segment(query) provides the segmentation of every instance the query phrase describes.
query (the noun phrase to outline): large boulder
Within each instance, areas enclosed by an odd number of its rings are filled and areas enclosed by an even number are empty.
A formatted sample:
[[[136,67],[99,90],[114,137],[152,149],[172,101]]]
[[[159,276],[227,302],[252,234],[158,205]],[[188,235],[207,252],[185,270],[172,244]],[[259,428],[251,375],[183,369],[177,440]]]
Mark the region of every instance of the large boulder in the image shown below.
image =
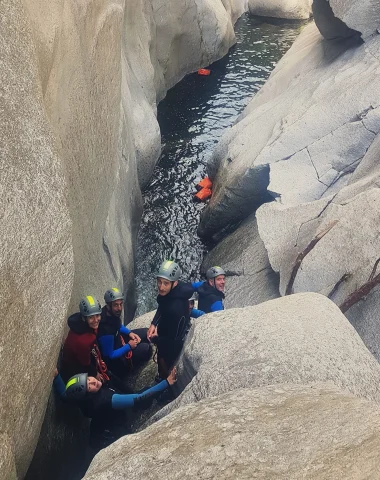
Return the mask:
[[[343,478],[349,480],[377,479],[378,475],[378,453],[380,446],[380,410],[378,405],[343,392],[326,384],[296,385],[282,384],[254,389],[242,389],[202,401],[197,404],[182,408],[138,434],[124,437],[107,449],[100,452],[94,459],[83,480],[106,480],[170,478],[175,479],[248,479],[323,480]]]
[[[331,6],[331,3],[325,0],[314,0],[312,6],[313,18],[322,35],[329,40],[339,38],[348,38],[352,36],[360,34],[359,32],[350,28],[339,18],[335,16]]]
[[[249,12],[254,15],[290,19],[308,19],[311,15],[311,6],[312,0],[249,0]]]
[[[214,181],[214,194],[202,217],[199,232],[202,237],[213,237],[220,231],[244,218],[259,206],[268,191],[280,204],[296,205],[316,200],[334,193],[348,183],[350,176],[360,162],[380,129],[380,78],[378,74],[379,60],[375,53],[380,44],[380,37],[374,37],[364,44],[357,44],[355,37],[344,42],[323,40],[315,26],[313,23],[306,27],[289,51],[278,64],[267,82],[250,103],[238,121],[223,137],[214,152],[209,171]]]
[[[380,21],[380,0],[329,0],[330,5],[336,17],[340,19],[350,28],[361,33],[363,40],[379,33]]]
[[[267,251],[259,235],[255,216],[251,215],[238,227],[236,231],[227,237],[208,253],[202,265],[203,274],[213,265],[221,265],[227,274],[227,278],[224,304],[226,308],[244,307],[257,304],[280,296],[279,291],[279,276],[272,268],[269,261]]]
[[[279,383],[303,383],[331,381],[337,386],[354,394],[380,403],[380,366],[364,345],[358,334],[333,302],[321,295],[310,293],[304,293],[273,300],[251,307],[223,311],[201,317],[190,333],[179,366],[179,388],[185,388],[178,398],[158,413],[158,418],[181,406],[243,387],[258,387]]]

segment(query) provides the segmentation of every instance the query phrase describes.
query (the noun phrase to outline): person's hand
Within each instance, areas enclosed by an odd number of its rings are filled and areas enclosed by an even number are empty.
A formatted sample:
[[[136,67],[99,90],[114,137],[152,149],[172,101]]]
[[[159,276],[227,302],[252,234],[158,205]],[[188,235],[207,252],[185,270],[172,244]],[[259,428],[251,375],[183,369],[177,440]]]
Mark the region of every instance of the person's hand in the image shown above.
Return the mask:
[[[132,350],[137,347],[138,343],[139,342],[135,339],[131,339],[128,343],[130,346]]]
[[[141,342],[141,338],[136,334],[132,332],[129,333],[129,338],[132,340],[138,341],[136,342],[139,343]]]
[[[53,376],[54,374],[54,379],[58,374],[59,373],[57,368],[55,368],[54,372]]]
[[[176,367],[174,367],[167,378],[169,385],[173,385],[177,380],[176,376],[177,372]]]
[[[151,324],[147,332],[147,339],[150,341],[152,337],[158,336],[157,335],[157,327],[155,325]]]

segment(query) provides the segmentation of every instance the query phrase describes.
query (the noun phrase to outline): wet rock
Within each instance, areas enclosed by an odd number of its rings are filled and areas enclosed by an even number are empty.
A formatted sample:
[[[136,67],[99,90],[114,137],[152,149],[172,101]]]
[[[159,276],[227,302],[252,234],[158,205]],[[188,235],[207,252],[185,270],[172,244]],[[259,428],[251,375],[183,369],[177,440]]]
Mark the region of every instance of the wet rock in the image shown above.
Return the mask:
[[[96,456],[85,476],[85,480],[160,478],[180,479],[207,478],[230,479],[313,479],[317,480],[339,478],[354,480],[375,479],[378,475],[378,451],[380,447],[380,411],[378,405],[341,391],[328,384],[318,383],[311,385],[282,384],[252,389],[242,389],[216,397],[203,400],[197,404],[181,408],[138,434],[123,438]]]
[[[270,265],[267,252],[259,234],[255,215],[250,215],[237,230],[219,243],[206,257],[201,267],[204,274],[212,265],[222,265],[227,274],[226,289],[226,297],[224,301],[225,309],[253,305],[275,298],[279,297],[279,278]]]
[[[272,17],[290,19],[308,19],[311,15],[311,6],[312,0],[249,0],[249,12],[254,15]]]
[[[335,304],[322,295],[307,293],[303,293],[269,301],[256,306],[239,309],[232,309],[207,315],[199,323],[195,322],[194,330],[190,332],[179,365],[178,386],[184,389],[180,396],[157,414],[154,418],[159,418],[181,406],[196,402],[204,398],[232,391],[238,388],[247,387],[251,388],[280,383],[303,383],[331,381],[337,386],[358,396],[380,402],[380,366],[365,346],[359,336]],[[220,338],[225,339],[221,344]]]

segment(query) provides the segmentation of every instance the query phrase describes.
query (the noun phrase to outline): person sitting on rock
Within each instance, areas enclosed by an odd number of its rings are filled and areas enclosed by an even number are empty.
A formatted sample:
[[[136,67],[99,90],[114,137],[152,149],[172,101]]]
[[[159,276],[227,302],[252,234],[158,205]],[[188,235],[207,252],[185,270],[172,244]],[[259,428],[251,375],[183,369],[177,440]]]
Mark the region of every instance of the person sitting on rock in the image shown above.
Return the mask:
[[[195,319],[205,314],[205,312],[201,310],[195,308],[195,306],[196,294],[192,294],[194,295],[189,299],[189,307],[190,317]]]
[[[172,367],[174,366],[183,346],[190,322],[189,307],[189,300],[193,294],[193,289],[192,285],[179,281],[181,274],[181,270],[178,264],[168,260],[163,262],[156,277],[157,281],[158,294],[157,299],[158,307],[148,331],[148,338],[157,344],[158,379],[165,378]]]
[[[217,311],[224,310],[223,300],[225,297],[224,291],[225,287],[225,272],[220,266],[213,266],[206,271],[207,282],[196,282],[192,284],[194,289],[196,289],[198,293],[198,308],[204,312],[209,313]]]
[[[101,316],[101,305],[94,296],[88,295],[80,300],[79,307],[80,311],[71,315],[68,319],[69,332],[63,346],[61,366],[61,374],[65,382],[76,373],[86,373],[102,382],[110,381],[106,365],[101,356],[96,337],[97,331]]]
[[[123,310],[123,305],[124,295],[116,288],[111,288],[105,292],[104,299],[106,303],[102,310],[100,322],[97,337],[103,357],[108,367],[113,373],[122,378],[125,376],[132,367],[138,367],[151,358],[151,345],[147,338],[147,328],[143,328],[134,330],[130,330],[121,323],[121,317]]]
[[[130,394],[122,394],[115,390],[103,385],[96,377],[91,376],[86,373],[80,373],[71,377],[65,385],[61,376],[56,369],[53,385],[56,391],[62,400],[78,406],[85,417],[91,418],[90,437],[92,445],[97,448],[99,447],[103,448],[113,441],[129,432],[125,416],[123,415],[123,411],[130,408],[139,409],[145,409],[150,407],[153,400],[159,396],[176,382],[176,371],[174,368],[166,379],[140,393]],[[107,431],[107,437],[103,434]]]

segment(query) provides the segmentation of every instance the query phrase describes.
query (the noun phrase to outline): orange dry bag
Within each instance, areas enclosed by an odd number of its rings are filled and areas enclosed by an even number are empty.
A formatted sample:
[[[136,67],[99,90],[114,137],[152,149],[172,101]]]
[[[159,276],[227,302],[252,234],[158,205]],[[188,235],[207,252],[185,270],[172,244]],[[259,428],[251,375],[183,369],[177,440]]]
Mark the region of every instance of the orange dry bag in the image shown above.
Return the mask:
[[[212,193],[211,189],[207,188],[202,188],[199,192],[194,195],[194,198],[199,201],[203,202],[210,198],[212,194]]]
[[[198,72],[199,75],[207,76],[210,75],[211,71],[208,69],[199,69]]]
[[[196,189],[199,190],[202,188],[206,188],[211,189],[212,187],[212,183],[208,176],[206,177],[200,181],[196,186]]]

